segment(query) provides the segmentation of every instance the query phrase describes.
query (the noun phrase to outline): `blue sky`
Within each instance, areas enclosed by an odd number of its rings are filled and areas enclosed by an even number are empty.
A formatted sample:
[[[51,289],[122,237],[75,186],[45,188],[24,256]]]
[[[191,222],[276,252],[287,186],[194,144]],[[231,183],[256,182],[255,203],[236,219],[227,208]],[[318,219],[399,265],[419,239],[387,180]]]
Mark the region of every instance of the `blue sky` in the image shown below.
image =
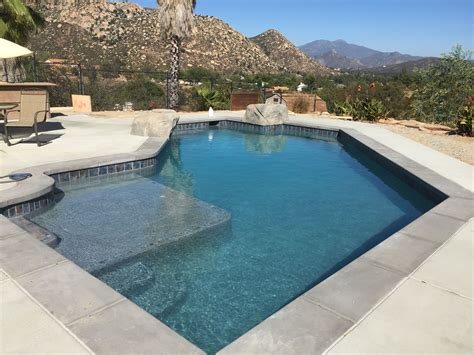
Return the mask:
[[[449,52],[452,46],[458,43],[463,45],[465,49],[474,49],[473,29],[474,17],[473,0],[467,0],[197,0],[198,5],[196,11],[199,14],[216,16],[228,23],[237,30],[247,36],[253,36],[271,28],[277,29],[297,45],[301,45],[316,39],[326,39],[330,40],[343,39],[349,42],[384,51],[397,51],[408,54],[426,56],[438,56],[444,52]],[[143,6],[155,7],[156,0],[135,0]]]

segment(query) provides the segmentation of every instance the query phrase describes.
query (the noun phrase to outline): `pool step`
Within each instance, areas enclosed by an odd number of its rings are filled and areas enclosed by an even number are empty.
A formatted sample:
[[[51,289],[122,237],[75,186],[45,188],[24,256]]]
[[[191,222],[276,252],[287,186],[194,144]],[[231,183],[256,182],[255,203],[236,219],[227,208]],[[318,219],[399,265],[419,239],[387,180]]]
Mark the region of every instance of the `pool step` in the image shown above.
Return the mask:
[[[134,262],[126,264],[122,263],[112,267],[94,273],[95,276],[107,284],[126,297],[140,304],[143,304],[143,300],[147,300],[145,310],[157,317],[172,311],[181,304],[183,303],[186,297],[186,283],[182,278],[174,274],[164,273],[157,269],[150,268],[141,262]]]
[[[122,266],[119,268],[115,269],[103,274],[96,274],[101,280],[110,285],[118,292],[124,295],[139,293],[152,286],[155,279],[152,271],[147,266],[140,262],[138,262],[131,264]]]
[[[37,224],[29,220],[24,217],[16,217],[9,220],[14,223],[27,232],[31,234],[41,241],[49,246],[54,248],[58,246],[61,240],[57,235],[45,228],[40,226]]]

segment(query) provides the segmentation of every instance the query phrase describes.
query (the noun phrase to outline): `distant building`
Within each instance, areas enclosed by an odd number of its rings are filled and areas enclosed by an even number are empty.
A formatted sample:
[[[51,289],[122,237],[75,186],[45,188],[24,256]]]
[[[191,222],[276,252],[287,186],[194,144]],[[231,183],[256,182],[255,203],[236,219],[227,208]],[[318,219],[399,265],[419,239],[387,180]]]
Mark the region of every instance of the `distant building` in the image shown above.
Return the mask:
[[[297,91],[300,92],[301,92],[309,86],[301,82],[297,87]]]
[[[268,104],[285,104],[286,106],[286,103],[281,94],[277,93],[274,94],[267,98],[266,99],[265,103]]]
[[[52,58],[48,59],[43,63],[48,64],[66,64],[67,62],[67,60],[65,59]]]

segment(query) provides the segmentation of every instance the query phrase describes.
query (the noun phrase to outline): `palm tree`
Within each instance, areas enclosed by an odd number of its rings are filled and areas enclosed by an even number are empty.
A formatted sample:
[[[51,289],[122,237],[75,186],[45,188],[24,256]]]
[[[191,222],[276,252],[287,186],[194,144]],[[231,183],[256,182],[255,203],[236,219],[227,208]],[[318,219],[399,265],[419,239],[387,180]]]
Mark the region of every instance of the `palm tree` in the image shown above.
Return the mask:
[[[44,20],[39,14],[30,7],[25,5],[21,0],[0,0],[0,37],[14,42],[21,45],[25,45],[30,34],[34,32],[44,25]]]
[[[179,78],[180,56],[182,40],[186,38],[192,31],[194,26],[194,19],[193,12],[196,4],[196,0],[156,0],[160,7],[159,16],[160,32],[163,39],[169,41],[171,46],[170,53],[169,88],[169,107],[174,110],[178,110],[179,94]]]
[[[33,33],[43,26],[45,22],[44,21],[40,14],[35,11],[30,7],[25,5],[21,0],[0,0],[0,37],[24,46],[27,43],[29,35]],[[16,81],[14,73],[16,72],[21,73],[21,63],[16,59],[12,59],[8,60],[4,59],[0,64],[2,75],[5,80],[9,77]]]

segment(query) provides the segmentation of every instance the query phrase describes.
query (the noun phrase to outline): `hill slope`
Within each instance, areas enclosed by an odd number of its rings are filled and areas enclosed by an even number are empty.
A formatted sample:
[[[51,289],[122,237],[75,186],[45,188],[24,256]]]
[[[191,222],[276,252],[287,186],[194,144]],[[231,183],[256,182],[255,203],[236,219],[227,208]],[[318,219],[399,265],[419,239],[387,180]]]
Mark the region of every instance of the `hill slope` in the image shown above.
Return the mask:
[[[46,17],[47,24],[43,31],[33,37],[30,43],[31,48],[37,51],[42,57],[51,56],[68,59],[73,62],[80,62],[91,65],[115,64],[135,69],[142,68],[167,69],[168,53],[167,44],[160,40],[160,29],[158,23],[159,9],[146,9],[132,3],[109,3],[105,0],[28,0],[30,4],[37,7]],[[294,73],[306,71],[328,73],[326,69],[301,53],[296,47],[288,45],[282,51],[287,54],[292,52],[294,56],[285,57],[285,63],[277,59],[285,56],[274,50],[269,57],[262,47],[233,29],[227,24],[217,18],[205,16],[195,16],[196,31],[183,42],[182,64],[184,69],[198,67],[223,72],[249,73],[286,71]]]
[[[339,54],[336,50],[333,49],[328,52],[315,58],[319,63],[328,67],[334,68],[355,69],[362,68],[365,66],[357,59],[351,59],[345,56]]]
[[[280,71],[283,71],[297,73],[309,73],[328,74],[331,72],[321,64],[310,58],[293,44],[279,32],[273,29],[272,29],[249,39],[260,46],[273,63],[275,63]]]
[[[409,72],[413,71],[417,69],[425,69],[432,65],[436,65],[440,62],[440,58],[430,57],[413,61],[405,62],[403,63],[366,69],[365,71],[374,73],[385,74],[396,74],[401,72],[405,70]]]

